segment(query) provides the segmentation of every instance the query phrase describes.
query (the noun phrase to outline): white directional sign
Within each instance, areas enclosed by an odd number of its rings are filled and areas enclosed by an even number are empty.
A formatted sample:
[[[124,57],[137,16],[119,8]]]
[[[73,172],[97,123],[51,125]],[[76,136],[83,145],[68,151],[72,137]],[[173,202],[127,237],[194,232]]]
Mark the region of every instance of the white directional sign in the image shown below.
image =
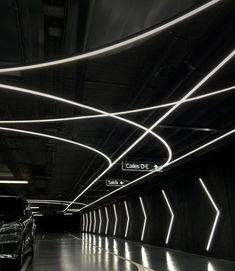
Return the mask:
[[[156,170],[157,171],[161,171],[161,169],[156,163],[148,162],[131,162],[123,161],[122,164],[122,170],[125,171],[152,171]]]
[[[128,183],[128,181],[124,179],[107,179],[106,182],[106,186],[122,186]]]

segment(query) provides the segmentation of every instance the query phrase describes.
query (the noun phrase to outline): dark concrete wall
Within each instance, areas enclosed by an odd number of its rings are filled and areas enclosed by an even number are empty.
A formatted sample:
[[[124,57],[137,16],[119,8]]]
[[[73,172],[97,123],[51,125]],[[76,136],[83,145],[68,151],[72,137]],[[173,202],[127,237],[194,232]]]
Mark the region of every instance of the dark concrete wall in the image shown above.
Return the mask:
[[[129,196],[116,202],[117,212],[118,216],[117,237],[124,238],[126,223],[127,219],[124,204],[124,200],[126,200],[130,215],[130,222],[127,239],[135,241],[140,241],[144,218],[139,199],[141,195],[145,206],[148,219],[145,233],[144,242],[159,246],[164,246],[189,252],[221,258],[228,259],[235,259],[235,175],[233,155],[233,147],[229,146],[223,150],[218,152],[213,152],[201,158],[196,158],[184,165],[179,166],[153,178],[137,188],[135,192],[130,192]],[[206,247],[215,217],[216,212],[198,179],[202,178],[208,190],[213,198],[221,213],[214,235],[211,245],[210,251],[206,252]],[[174,212],[175,216],[171,234],[168,245],[165,242],[171,216],[165,200],[162,193],[162,188],[166,193],[168,198]],[[113,235],[114,218],[113,205],[108,206],[110,221],[108,235]],[[106,223],[106,219],[104,207],[102,213],[103,223]],[[104,227],[102,227],[102,234],[104,234]]]

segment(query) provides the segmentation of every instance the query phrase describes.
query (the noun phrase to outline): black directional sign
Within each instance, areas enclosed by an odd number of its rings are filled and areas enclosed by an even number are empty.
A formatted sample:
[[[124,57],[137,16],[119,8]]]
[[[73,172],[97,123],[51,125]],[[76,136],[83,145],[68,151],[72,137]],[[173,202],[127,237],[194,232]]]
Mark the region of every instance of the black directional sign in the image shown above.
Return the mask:
[[[124,179],[107,179],[106,182],[106,186],[122,186],[128,183],[128,181]]]
[[[161,169],[156,163],[150,162],[135,162],[123,161],[122,164],[122,170],[125,171],[151,171],[155,170],[157,171],[161,171]]]

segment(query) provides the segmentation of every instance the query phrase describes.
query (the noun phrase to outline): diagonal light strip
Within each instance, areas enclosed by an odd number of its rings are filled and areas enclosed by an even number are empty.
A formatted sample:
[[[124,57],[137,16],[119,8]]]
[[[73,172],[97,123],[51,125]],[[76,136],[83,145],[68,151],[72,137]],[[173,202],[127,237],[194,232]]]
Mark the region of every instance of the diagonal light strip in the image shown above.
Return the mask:
[[[126,212],[127,220],[125,232],[125,239],[127,237],[128,233],[129,226],[130,220],[129,213],[126,201],[124,201],[125,210]]]
[[[89,228],[89,232],[91,232],[92,228],[92,212],[89,213],[90,221]]]
[[[41,137],[48,138],[63,142],[71,144],[88,149],[89,150],[95,152],[100,155],[103,156],[108,162],[110,166],[112,163],[109,157],[102,152],[94,148],[87,145],[63,138],[46,134],[42,133],[34,132],[26,130],[9,128],[5,127],[0,127],[0,130],[10,132],[12,132],[24,134],[37,136]]]
[[[141,205],[142,210],[144,217],[144,221],[142,231],[141,237],[141,241],[145,240],[144,239],[145,232],[147,220],[147,217],[145,209],[143,202],[142,197],[139,197],[139,198]]]
[[[93,233],[95,233],[96,229],[96,214],[95,210],[93,211],[94,217],[94,222]]]
[[[71,117],[51,118],[38,119],[12,120],[0,120],[0,124],[30,124],[41,123],[60,122],[90,119],[103,118],[110,117],[109,115],[101,114],[96,115],[92,114],[94,115],[79,116],[75,117]],[[111,113],[110,114],[115,116],[131,114],[135,114],[138,113],[148,111],[170,107],[176,104],[178,102],[176,101],[168,103],[153,106],[149,107],[142,108],[130,110]],[[235,90],[235,86],[230,87],[215,91],[213,91],[209,93],[197,96],[185,100],[182,104],[200,100],[203,99],[212,97],[217,95],[229,93],[233,90]]]
[[[108,231],[109,221],[109,217],[107,207],[105,207],[106,218],[106,222],[105,235],[107,235]]]
[[[88,232],[88,226],[89,222],[88,213],[86,213],[86,232]]]
[[[212,6],[221,1],[222,0],[212,0],[207,3],[198,7],[180,16],[150,30],[148,30],[140,34],[135,35],[130,38],[124,39],[123,41],[115,43],[112,45],[110,45],[81,54],[53,61],[45,62],[41,63],[22,66],[7,68],[1,68],[0,73],[12,72],[17,71],[29,70],[52,66],[59,65],[75,61],[77,61],[97,56],[102,55],[127,46],[133,44],[137,42],[153,36],[162,31],[183,21],[195,15]]]
[[[212,140],[205,144],[204,144],[197,148],[181,156],[176,159],[171,161],[171,163],[164,168],[166,168],[173,164],[178,162],[178,161],[182,160],[187,157],[188,157],[197,152],[229,136],[235,133],[235,129],[232,130]],[[86,206],[81,208],[79,211],[80,211],[93,205],[114,194],[140,181],[141,180],[146,178],[156,173],[156,171],[152,171],[134,180],[123,186],[118,188],[111,192],[92,202]]]
[[[118,221],[116,207],[114,203],[113,206],[114,214],[115,218],[115,222],[114,227],[113,236],[116,236],[117,224]]]
[[[101,233],[102,221],[101,210],[100,209],[98,210],[99,214],[99,229],[98,233],[100,234]]]
[[[110,168],[115,164],[131,150],[141,141],[143,140],[143,139],[147,134],[164,120],[174,111],[188,98],[194,93],[206,82],[217,72],[228,62],[234,57],[235,53],[235,49],[227,56],[214,68],[201,80],[185,95],[169,110],[161,117],[144,133],[133,143],[114,161],[113,162],[111,167]],[[82,191],[72,202],[75,202],[83,193]],[[100,176],[104,176],[102,175],[107,172],[110,169],[103,171]],[[163,168],[167,166],[165,165],[164,165],[159,167],[159,168]],[[63,210],[66,211],[66,210],[67,209]]]
[[[213,206],[216,212],[216,214],[212,228],[210,234],[206,249],[208,252],[209,250],[211,245],[211,241],[212,242],[215,231],[218,221],[220,214],[220,212],[212,197],[203,181],[200,177],[199,180],[204,190]]]
[[[168,244],[171,232],[174,219],[174,214],[173,212],[170,204],[166,194],[164,190],[162,190],[163,195],[166,202],[169,210],[171,214],[171,218],[170,223],[168,229],[167,235],[165,243]]]

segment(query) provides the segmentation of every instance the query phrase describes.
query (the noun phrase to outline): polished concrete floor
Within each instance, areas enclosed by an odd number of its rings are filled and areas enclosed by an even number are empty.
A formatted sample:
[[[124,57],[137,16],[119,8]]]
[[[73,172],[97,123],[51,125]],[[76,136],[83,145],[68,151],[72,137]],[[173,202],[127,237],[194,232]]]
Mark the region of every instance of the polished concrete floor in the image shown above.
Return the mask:
[[[65,233],[61,234],[50,233],[42,235],[37,242],[34,259],[28,258],[21,270],[26,271],[78,271],[76,270],[87,271],[154,271],[152,270],[161,271],[235,271],[235,262],[213,259],[176,251],[150,246],[132,242],[127,242],[123,240],[89,234],[76,235]]]

